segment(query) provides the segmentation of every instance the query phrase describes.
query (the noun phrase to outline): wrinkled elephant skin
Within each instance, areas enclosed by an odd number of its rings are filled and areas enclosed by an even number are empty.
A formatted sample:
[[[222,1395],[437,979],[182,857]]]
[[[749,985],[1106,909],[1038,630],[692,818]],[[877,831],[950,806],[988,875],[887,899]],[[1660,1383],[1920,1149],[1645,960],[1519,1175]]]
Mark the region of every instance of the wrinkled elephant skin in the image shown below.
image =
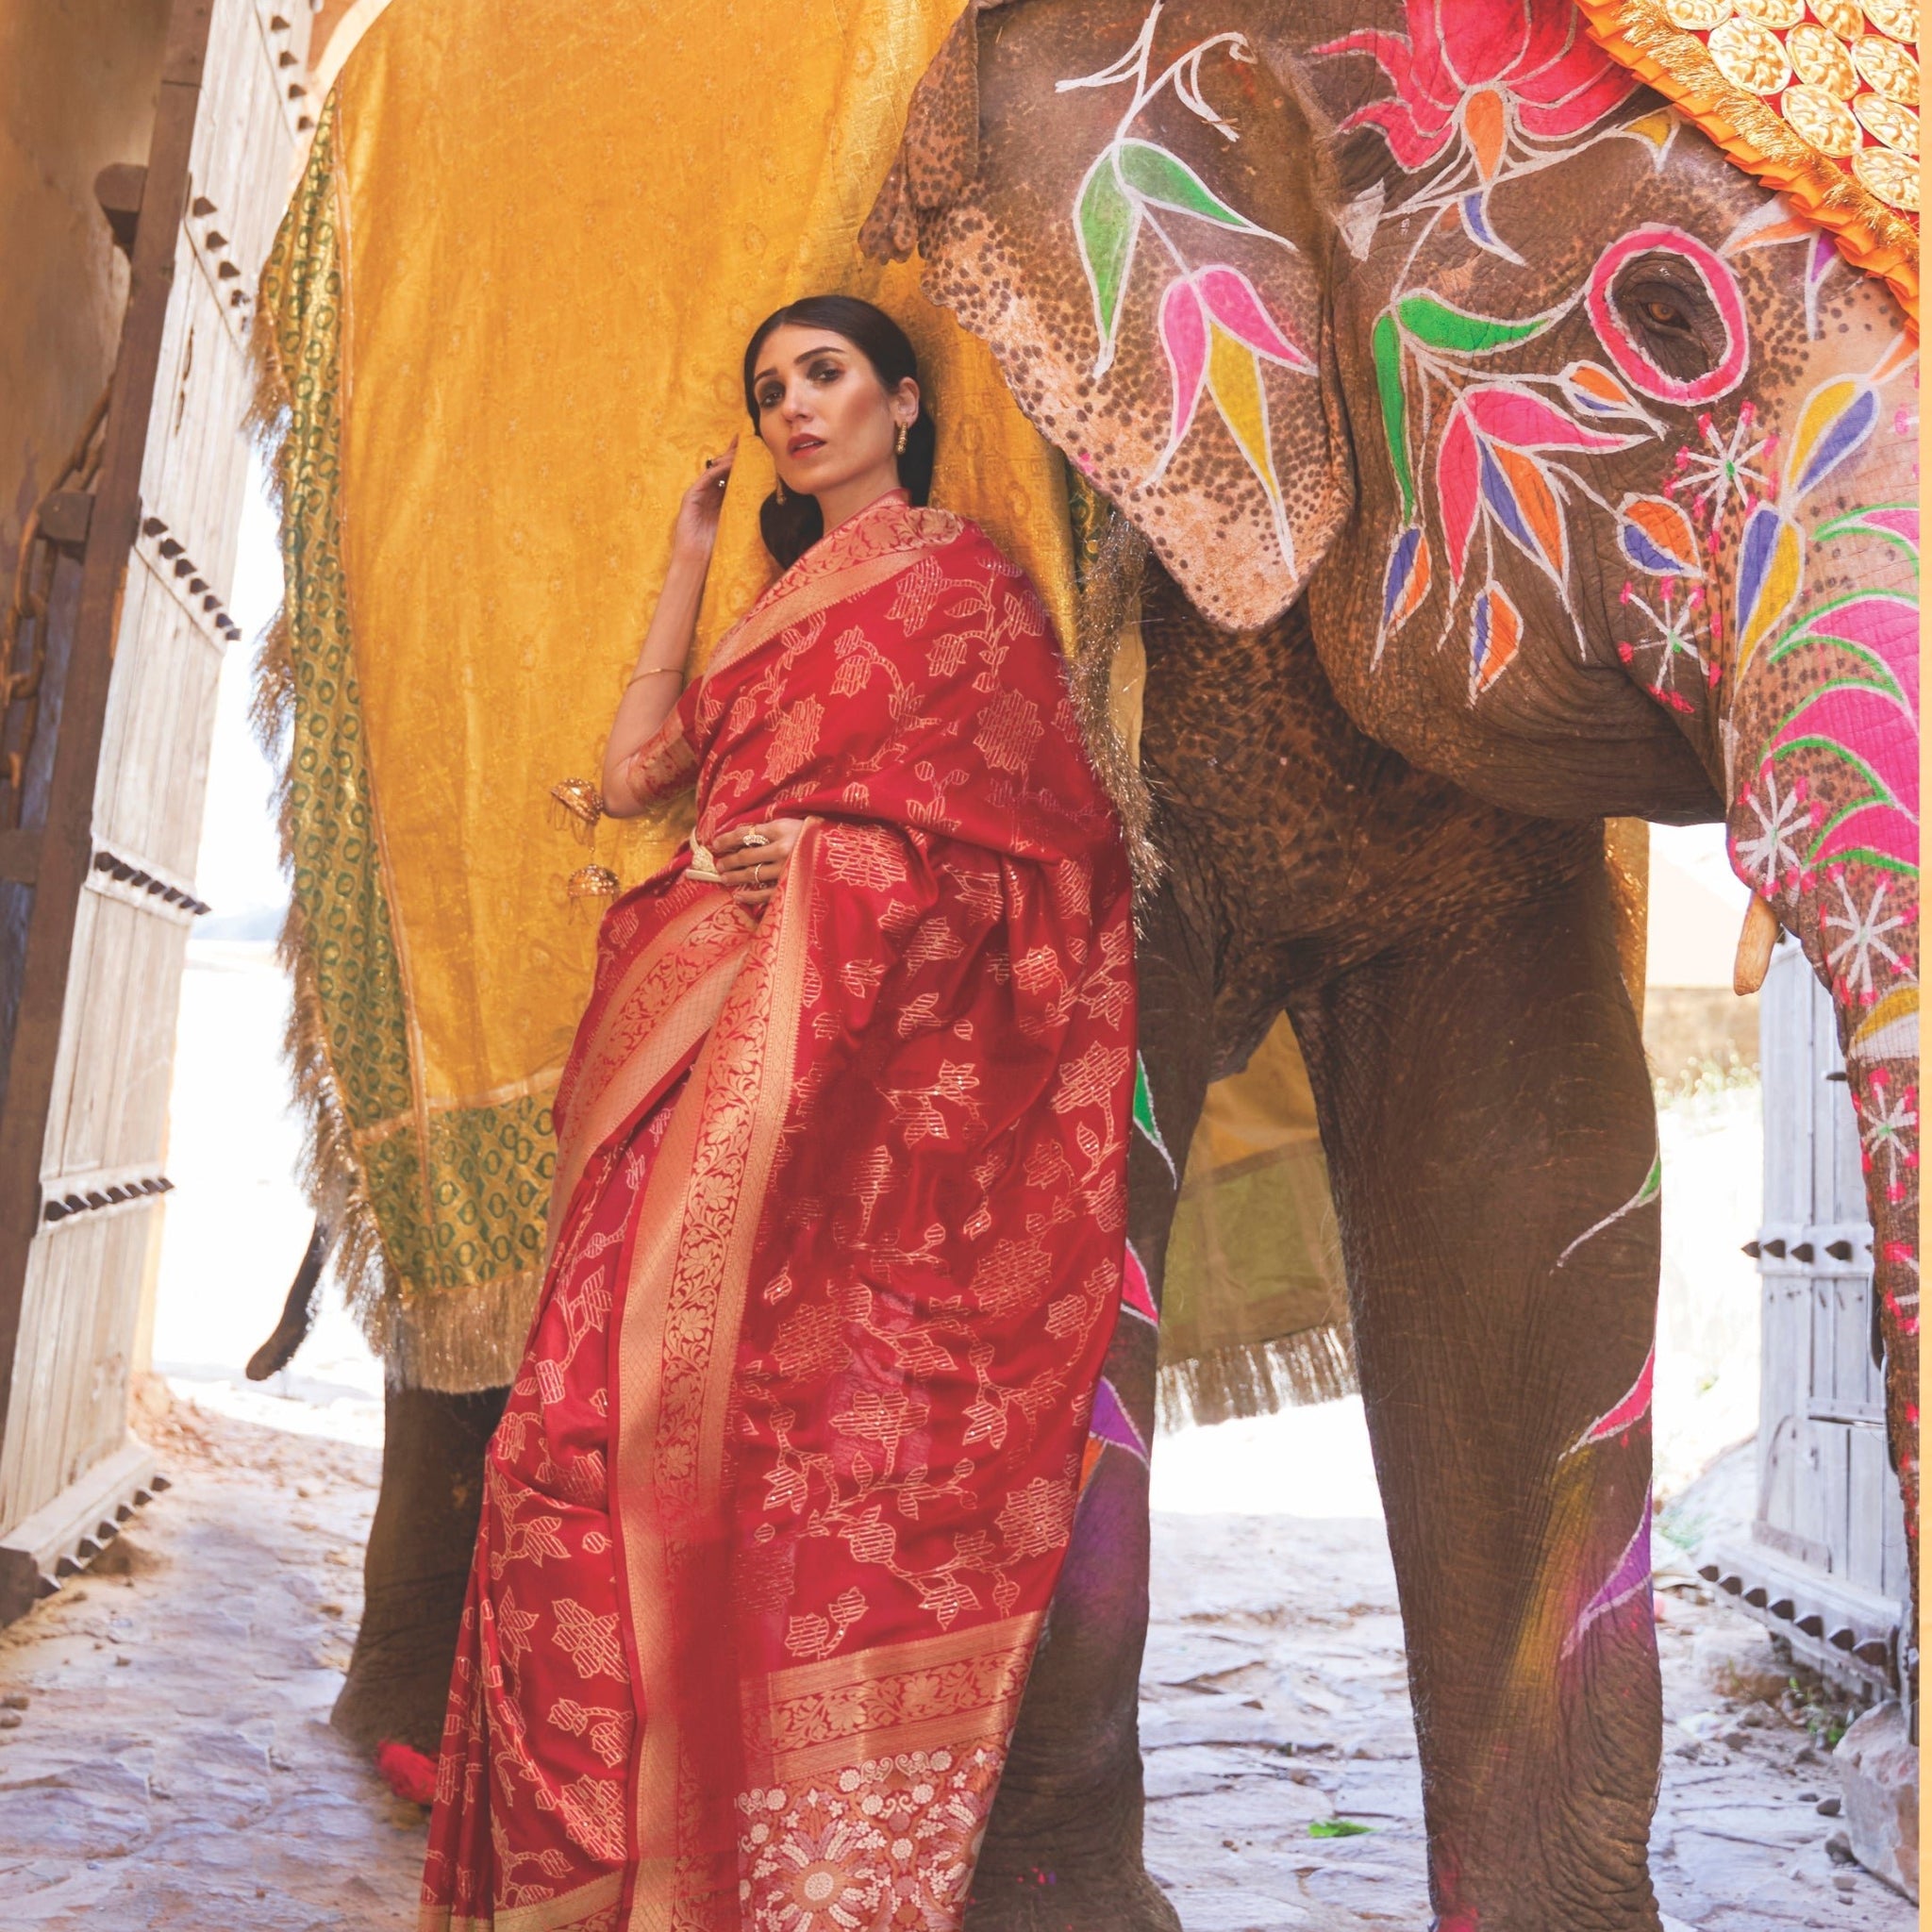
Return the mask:
[[[1432,1894],[1442,1932],[1655,1932],[1646,1848],[1660,1737],[1647,1538],[1659,1171],[1647,1071],[1617,964],[1600,819],[1728,820],[1732,858],[1833,990],[1868,1168],[1892,1444],[1916,1546],[1917,831],[1916,346],[1893,300],[1591,45],[1560,0],[1319,0],[1294,7],[1231,0],[982,0],[926,76],[867,243],[924,255],[927,289],[989,341],[1033,420],[1153,546],[1141,613],[1148,659],[1141,760],[1164,875],[1144,908],[1142,1041],[1153,1106],[1133,1175],[1132,1244],[1157,1297],[1175,1174],[1204,1091],[1288,1011],[1309,1066],[1341,1222],[1361,1377],[1402,1594],[1429,1828]],[[972,1930],[1171,1926],[1140,1880],[1134,1685],[1145,1626],[1144,1447],[1153,1424],[1153,1333],[1124,1318],[1108,1380],[1115,1408],[975,1883]]]

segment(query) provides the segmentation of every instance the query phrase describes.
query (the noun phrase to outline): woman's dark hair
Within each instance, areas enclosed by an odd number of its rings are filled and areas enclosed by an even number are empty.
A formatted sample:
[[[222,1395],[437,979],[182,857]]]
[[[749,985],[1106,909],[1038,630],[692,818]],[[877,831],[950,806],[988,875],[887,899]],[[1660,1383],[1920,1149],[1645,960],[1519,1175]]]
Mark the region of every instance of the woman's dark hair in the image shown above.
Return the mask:
[[[857,298],[834,294],[804,298],[775,310],[755,331],[744,353],[743,375],[746,406],[756,431],[760,420],[754,378],[758,356],[774,330],[786,325],[821,328],[845,339],[860,351],[889,392],[908,377],[918,379],[917,358],[908,336],[891,317],[872,304]],[[787,568],[824,535],[824,520],[818,502],[811,496],[790,491],[783,503],[769,494],[760,508],[760,526],[765,545],[782,568]],[[906,447],[897,458],[898,474],[914,505],[928,503],[936,442],[934,425],[922,393],[919,415],[908,430]]]

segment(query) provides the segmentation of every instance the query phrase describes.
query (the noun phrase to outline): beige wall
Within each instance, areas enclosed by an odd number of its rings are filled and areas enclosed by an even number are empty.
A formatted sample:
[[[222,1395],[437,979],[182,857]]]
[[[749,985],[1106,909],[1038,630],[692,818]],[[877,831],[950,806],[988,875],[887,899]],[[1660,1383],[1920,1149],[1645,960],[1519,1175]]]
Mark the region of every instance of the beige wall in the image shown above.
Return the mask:
[[[92,192],[95,174],[110,161],[146,161],[167,13],[167,0],[0,0],[0,264],[5,264],[5,300],[0,302],[0,596],[8,589],[25,519],[41,493],[51,487],[112,366],[126,291],[125,266],[113,249]]]

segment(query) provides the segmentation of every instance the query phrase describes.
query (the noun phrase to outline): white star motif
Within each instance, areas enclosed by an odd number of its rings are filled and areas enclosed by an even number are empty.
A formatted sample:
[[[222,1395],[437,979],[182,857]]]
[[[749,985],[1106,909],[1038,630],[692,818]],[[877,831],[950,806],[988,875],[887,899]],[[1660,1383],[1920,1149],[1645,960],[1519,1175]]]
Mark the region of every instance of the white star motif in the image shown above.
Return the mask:
[[[1904,971],[1904,962],[1883,936],[1907,924],[1903,915],[1880,916],[1890,881],[1881,879],[1862,912],[1857,906],[1842,876],[1833,881],[1842,905],[1842,915],[1826,910],[1821,923],[1827,932],[1840,931],[1846,936],[1828,951],[1828,963],[1837,971],[1848,995],[1875,995],[1874,963],[1880,959],[1894,972]]]
[[[1780,795],[1774,769],[1764,774],[1764,803],[1748,791],[1744,800],[1758,822],[1757,833],[1733,835],[1733,850],[1739,862],[1769,893],[1783,872],[1799,870],[1801,863],[1794,841],[1796,831],[1806,817],[1804,806],[1792,791]]]

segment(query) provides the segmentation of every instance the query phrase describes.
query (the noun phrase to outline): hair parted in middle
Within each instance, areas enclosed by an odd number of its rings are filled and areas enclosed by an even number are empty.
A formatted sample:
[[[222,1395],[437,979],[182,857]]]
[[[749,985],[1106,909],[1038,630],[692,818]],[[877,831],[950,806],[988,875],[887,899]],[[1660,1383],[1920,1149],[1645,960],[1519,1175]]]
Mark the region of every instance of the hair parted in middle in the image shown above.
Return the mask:
[[[876,306],[856,297],[827,294],[803,298],[776,309],[754,331],[743,356],[743,375],[746,407],[756,432],[759,420],[755,380],[758,355],[772,333],[785,325],[822,328],[851,342],[865,358],[888,392],[908,378],[918,380],[919,371],[912,344],[899,325]],[[759,508],[760,528],[767,549],[782,568],[787,568],[824,534],[823,516],[816,498],[794,491],[773,492]],[[895,457],[899,479],[915,506],[928,503],[936,444],[936,429],[922,391],[918,417],[906,430],[903,450]]]

